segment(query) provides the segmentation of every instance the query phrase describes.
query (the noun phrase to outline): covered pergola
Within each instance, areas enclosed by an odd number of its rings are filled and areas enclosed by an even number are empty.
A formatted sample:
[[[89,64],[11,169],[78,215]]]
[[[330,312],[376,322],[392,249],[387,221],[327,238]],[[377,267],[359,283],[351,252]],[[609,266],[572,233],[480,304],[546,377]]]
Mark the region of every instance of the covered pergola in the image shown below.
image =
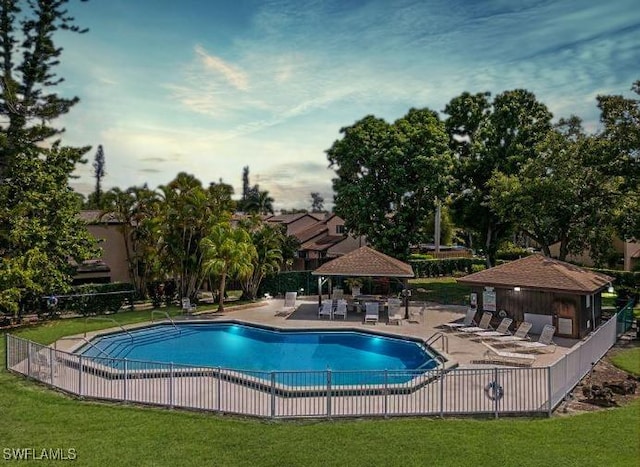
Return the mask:
[[[407,283],[408,279],[416,277],[410,265],[367,246],[363,246],[351,252],[326,263],[313,271],[312,275],[318,277],[318,294],[319,304],[322,305],[322,286],[328,281],[330,294],[332,293],[332,277],[384,277],[401,279],[405,290],[408,290]],[[404,293],[405,315],[408,318],[408,294]]]

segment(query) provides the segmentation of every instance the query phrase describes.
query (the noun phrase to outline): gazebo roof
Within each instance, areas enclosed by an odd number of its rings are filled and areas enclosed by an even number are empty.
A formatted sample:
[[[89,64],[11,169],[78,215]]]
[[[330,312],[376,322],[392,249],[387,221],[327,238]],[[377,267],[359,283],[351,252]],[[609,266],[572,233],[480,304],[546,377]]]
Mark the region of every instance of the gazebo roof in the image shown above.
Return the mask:
[[[556,291],[563,291],[580,294],[594,293],[606,287],[614,278],[579,267],[574,265],[537,254],[529,256],[488,269],[457,279],[459,283],[475,286],[513,287],[517,286],[532,289]]]
[[[318,276],[346,276],[379,277],[393,277],[410,278],[415,276],[412,267],[408,264],[366,246],[364,246],[324,264],[311,273]]]

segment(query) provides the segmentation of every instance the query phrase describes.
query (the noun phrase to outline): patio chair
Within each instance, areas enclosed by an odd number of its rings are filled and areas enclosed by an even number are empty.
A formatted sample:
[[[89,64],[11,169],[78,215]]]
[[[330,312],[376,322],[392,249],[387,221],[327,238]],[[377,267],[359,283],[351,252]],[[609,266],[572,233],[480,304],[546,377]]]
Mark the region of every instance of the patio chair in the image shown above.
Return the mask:
[[[521,323],[516,331],[513,335],[509,336],[495,337],[492,343],[493,345],[502,344],[511,344],[515,342],[524,341],[529,339],[528,333],[532,326],[532,323],[526,322],[526,321]]]
[[[374,324],[378,323],[379,317],[379,304],[376,302],[366,302],[365,305],[365,314],[364,323],[370,322]]]
[[[400,325],[404,317],[401,310],[402,303],[401,299],[395,298],[388,298],[388,319],[387,324],[395,324]]]
[[[458,322],[446,323],[442,325],[445,329],[449,331],[453,331],[459,328],[468,327],[475,323],[474,318],[475,318],[476,310],[473,308],[468,308],[465,318],[462,322]]]
[[[545,325],[539,337],[538,341],[534,342],[514,342],[516,352],[537,351],[547,352],[551,353],[555,352],[556,345],[553,341],[553,337],[556,329],[553,325]]]
[[[344,320],[346,320],[347,312],[347,301],[343,299],[337,300],[337,304],[336,308],[333,313],[334,318],[337,316],[342,316]]]
[[[275,315],[282,316],[288,316],[294,312],[296,308],[297,292],[286,292],[282,310],[279,310]]]
[[[481,342],[487,349],[482,360],[483,363],[489,363],[502,364],[514,366],[530,366],[534,363],[536,359],[533,355],[504,351],[495,348],[486,342]]]
[[[181,302],[182,308],[182,312],[187,314],[188,316],[196,311],[196,305],[191,304],[190,299],[187,297],[183,298],[182,298]]]
[[[464,334],[470,335],[477,332],[487,331],[491,330],[490,323],[493,315],[489,312],[484,312],[478,326],[474,326],[457,328],[455,332],[460,332]]]
[[[511,318],[503,318],[501,322],[495,331],[487,330],[474,333],[477,336],[482,339],[491,339],[497,337],[507,336],[511,336],[509,329],[513,321]]]
[[[329,299],[329,300],[324,301],[320,307],[318,313],[318,317],[321,318],[326,315],[329,319],[332,319],[333,315],[333,301]]]

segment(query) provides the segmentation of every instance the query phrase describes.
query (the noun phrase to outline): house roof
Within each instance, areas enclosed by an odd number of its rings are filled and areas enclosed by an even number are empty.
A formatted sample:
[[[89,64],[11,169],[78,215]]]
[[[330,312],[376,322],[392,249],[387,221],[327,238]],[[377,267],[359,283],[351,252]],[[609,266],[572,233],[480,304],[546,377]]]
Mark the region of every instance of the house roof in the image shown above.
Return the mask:
[[[532,289],[554,291],[564,291],[581,294],[595,293],[607,286],[615,279],[609,276],[591,271],[571,264],[537,254],[535,254],[488,269],[457,279],[460,283],[479,286],[510,287],[517,286]]]
[[[333,246],[345,240],[346,235],[322,235],[324,236],[315,237],[311,240],[304,243],[300,246],[300,250],[305,250],[322,251],[327,250]]]
[[[123,222],[118,219],[114,213],[106,213],[102,211],[98,210],[81,210],[79,213],[79,217],[84,221],[89,224],[97,224],[101,223],[116,224],[120,224]]]
[[[366,246],[364,246],[324,264],[311,273],[314,275],[337,276],[389,277],[398,277],[407,278],[414,277],[414,273],[410,265]]]

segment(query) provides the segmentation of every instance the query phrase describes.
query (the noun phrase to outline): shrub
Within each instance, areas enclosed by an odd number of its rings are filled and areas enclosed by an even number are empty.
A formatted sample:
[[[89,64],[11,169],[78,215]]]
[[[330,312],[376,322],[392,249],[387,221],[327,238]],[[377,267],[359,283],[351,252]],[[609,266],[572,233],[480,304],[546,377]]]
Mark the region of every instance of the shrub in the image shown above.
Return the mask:
[[[468,274],[472,272],[473,265],[485,265],[485,260],[478,258],[449,258],[445,259],[435,259],[412,261],[408,261],[417,277],[428,277],[451,276],[461,273]]]

